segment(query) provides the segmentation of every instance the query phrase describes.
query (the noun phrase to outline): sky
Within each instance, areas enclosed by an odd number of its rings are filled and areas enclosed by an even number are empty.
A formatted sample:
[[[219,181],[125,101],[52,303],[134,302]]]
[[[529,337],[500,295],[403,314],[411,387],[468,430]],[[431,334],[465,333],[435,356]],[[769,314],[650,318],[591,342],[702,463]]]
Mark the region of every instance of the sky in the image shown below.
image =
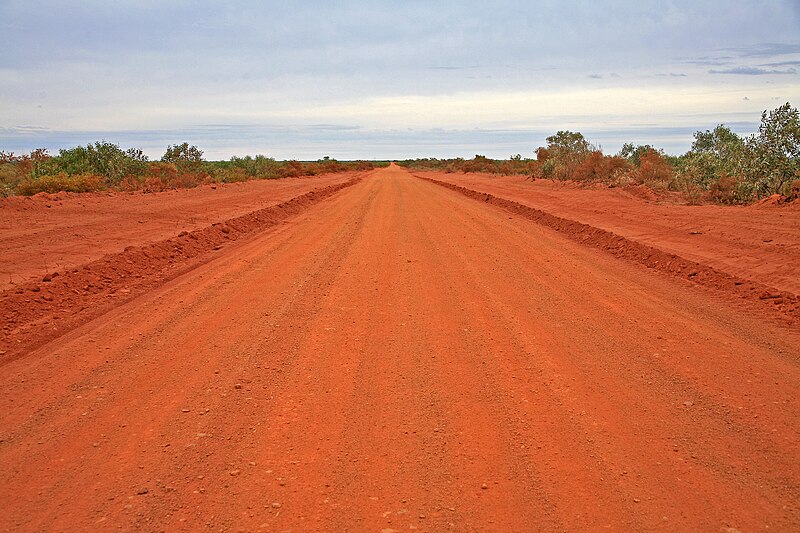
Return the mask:
[[[655,145],[677,155],[690,148],[693,133],[724,123],[742,135],[757,131],[761,113],[788,102],[800,106],[800,0],[584,1],[257,1],[86,0],[82,1],[0,0],[0,150],[22,152],[43,146],[51,151],[103,140],[141,149],[157,160],[169,145],[188,141],[203,150],[208,160],[262,154],[280,159],[399,159],[419,157],[532,156],[558,130],[578,131],[606,153],[615,153],[624,142]]]

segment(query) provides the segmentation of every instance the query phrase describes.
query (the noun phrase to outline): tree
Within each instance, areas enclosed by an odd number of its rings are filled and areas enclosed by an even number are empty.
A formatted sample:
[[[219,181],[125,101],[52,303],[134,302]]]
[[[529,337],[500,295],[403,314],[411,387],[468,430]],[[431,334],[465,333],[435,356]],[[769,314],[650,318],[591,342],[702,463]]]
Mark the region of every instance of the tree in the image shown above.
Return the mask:
[[[745,140],[740,137],[726,126],[720,124],[712,131],[699,132],[694,133],[695,140],[692,145],[691,152],[695,154],[703,154],[718,178],[725,176],[741,176],[747,157]]]
[[[758,134],[749,138],[747,144],[749,159],[747,166],[749,178],[755,182],[756,194],[785,193],[791,182],[800,176],[800,116],[797,109],[787,103],[768,113],[763,111]]]
[[[663,150],[658,150],[649,144],[641,145],[635,145],[632,143],[625,143],[617,155],[628,160],[631,163],[637,166],[637,167],[641,165],[641,156],[651,151],[655,151],[664,156]]]
[[[559,131],[555,134],[546,138],[548,145],[547,147],[550,152],[554,152],[578,154],[587,154],[592,151],[594,151],[594,147],[588,142],[580,132],[563,131]]]
[[[203,160],[203,152],[194,145],[190,146],[185,142],[181,144],[170,145],[161,159],[162,162],[175,164],[180,171],[185,172],[197,172],[202,168]]]
[[[547,137],[547,149],[537,149],[537,158],[542,162],[541,169],[543,177],[559,179],[570,179],[574,171],[590,154],[596,150],[584,137],[580,132],[559,131],[554,135]]]

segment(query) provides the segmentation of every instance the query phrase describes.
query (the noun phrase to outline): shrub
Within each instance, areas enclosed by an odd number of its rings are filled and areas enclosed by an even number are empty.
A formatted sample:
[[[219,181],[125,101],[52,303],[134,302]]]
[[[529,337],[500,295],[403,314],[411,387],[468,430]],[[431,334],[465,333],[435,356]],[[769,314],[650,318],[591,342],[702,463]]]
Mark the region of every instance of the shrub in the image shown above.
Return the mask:
[[[748,157],[745,164],[747,177],[753,184],[759,196],[777,193],[790,195],[790,185],[800,174],[800,115],[797,108],[792,107],[789,102],[770,112],[764,111],[758,134],[747,139]]]
[[[26,177],[20,171],[18,165],[8,162],[4,163],[0,163],[0,197],[5,197],[13,195],[18,185]]]
[[[572,179],[580,181],[585,181],[594,182],[599,181],[608,183],[616,181],[619,175],[627,170],[629,166],[628,160],[618,156],[605,156],[599,151],[594,151],[585,158],[581,163],[577,165],[573,173]]]
[[[280,176],[279,170],[281,165],[272,158],[261,155],[257,155],[254,157],[249,156],[239,157],[235,156],[230,159],[230,164],[223,167],[224,168],[236,167],[242,169],[249,177],[263,179],[276,178]]]
[[[559,131],[555,134],[546,138],[548,144],[545,152],[537,149],[537,155],[541,153],[545,158],[542,163],[541,171],[544,177],[560,180],[572,179],[575,170],[590,154],[596,150],[584,137],[580,132]]]
[[[203,167],[203,152],[194,145],[190,146],[185,142],[181,144],[169,145],[161,159],[162,162],[174,164],[181,172],[199,172]]]
[[[244,168],[238,166],[230,168],[221,169],[215,173],[215,177],[222,183],[226,183],[243,182],[249,180],[251,177]]]
[[[636,178],[639,182],[652,188],[664,190],[669,189],[673,182],[674,174],[674,170],[662,153],[653,149],[649,149],[642,152],[639,157],[640,163],[634,174]]]
[[[282,177],[298,177],[304,175],[305,171],[303,164],[295,160],[287,161],[284,166],[280,169],[280,173]]]
[[[172,163],[158,162],[154,162],[149,165],[145,174],[145,183],[147,187],[148,181],[152,186],[159,182],[162,188],[167,187],[177,180],[178,173],[178,169],[176,165]]]
[[[751,201],[753,197],[753,191],[749,184],[733,176],[723,175],[711,182],[708,188],[707,196],[710,201],[723,204],[738,204],[747,203]]]
[[[147,167],[147,158],[141,150],[132,148],[125,151],[115,144],[103,141],[81,147],[60,150],[59,155],[48,159],[44,166],[49,174],[65,173],[69,175],[91,174],[103,177],[108,185],[113,186],[118,185],[126,176],[143,176]]]
[[[80,174],[71,176],[64,172],[54,175],[47,175],[36,178],[28,178],[19,183],[17,190],[18,194],[25,195],[32,195],[42,192],[51,193],[55,193],[63,191],[70,192],[79,192],[77,193],[99,191],[105,189],[104,177],[92,174]]]

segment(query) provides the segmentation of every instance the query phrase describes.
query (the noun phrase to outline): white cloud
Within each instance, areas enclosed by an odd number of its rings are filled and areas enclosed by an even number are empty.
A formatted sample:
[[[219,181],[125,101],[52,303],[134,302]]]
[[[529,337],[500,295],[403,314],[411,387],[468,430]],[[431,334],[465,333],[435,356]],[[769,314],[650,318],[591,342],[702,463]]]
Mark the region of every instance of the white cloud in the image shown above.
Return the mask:
[[[64,3],[59,1],[7,0],[1,4],[0,61],[0,128],[34,124],[56,131],[191,131],[204,124],[307,126],[322,123],[359,126],[376,132],[405,127],[428,129],[567,127],[603,128],[656,122],[667,128],[708,117],[735,117],[775,106],[765,93],[800,95],[798,76],[779,75],[800,61],[797,10],[793,1],[777,1],[765,10],[757,0],[692,2],[621,1],[616,3],[576,2],[381,1],[305,2],[99,2]],[[762,74],[758,76],[708,74],[710,70]]]

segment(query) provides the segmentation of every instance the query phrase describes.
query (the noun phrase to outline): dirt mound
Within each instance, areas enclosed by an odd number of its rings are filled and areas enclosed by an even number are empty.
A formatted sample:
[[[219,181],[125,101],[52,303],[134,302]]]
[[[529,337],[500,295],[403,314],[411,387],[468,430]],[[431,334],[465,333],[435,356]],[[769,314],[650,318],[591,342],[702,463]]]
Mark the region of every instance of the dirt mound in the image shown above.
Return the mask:
[[[94,317],[195,266],[208,258],[210,253],[223,247],[226,243],[270,227],[343,189],[358,182],[361,178],[355,177],[349,181],[306,193],[284,202],[193,231],[183,231],[173,238],[138,246],[130,246],[120,253],[110,254],[80,267],[50,273],[35,281],[30,281],[0,293],[2,328],[0,332],[0,363],[8,362],[18,355],[61,335]]]
[[[450,183],[422,177],[423,179],[460,193],[471,198],[497,206],[557,231],[582,244],[603,250],[617,257],[636,262],[658,271],[689,280],[700,285],[731,293],[743,298],[761,303],[770,309],[779,311],[796,323],[800,318],[800,296],[787,291],[781,291],[768,286],[725,273],[709,266],[660,250],[615,234],[609,231],[564,218],[509,200],[496,197],[491,194],[476,191]]]
[[[797,198],[790,196],[789,197],[778,194],[774,194],[762,199],[753,206],[756,207],[763,207],[767,208],[774,207],[779,207],[783,208],[796,209],[800,208],[800,202]]]

